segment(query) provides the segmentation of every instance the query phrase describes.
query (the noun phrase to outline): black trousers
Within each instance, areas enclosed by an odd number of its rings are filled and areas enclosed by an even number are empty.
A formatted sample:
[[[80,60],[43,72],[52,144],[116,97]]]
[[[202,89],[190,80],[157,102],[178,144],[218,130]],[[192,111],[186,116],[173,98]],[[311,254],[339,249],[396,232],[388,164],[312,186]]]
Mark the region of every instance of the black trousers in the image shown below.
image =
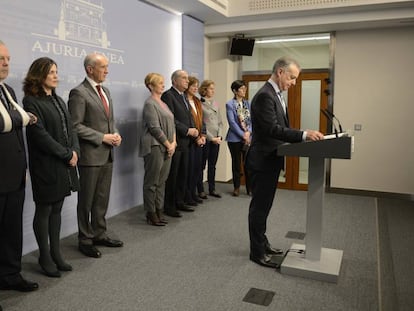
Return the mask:
[[[203,172],[207,164],[207,176],[209,192],[215,191],[215,181],[216,165],[218,158],[220,146],[219,144],[215,144],[208,140],[203,148],[202,168]],[[198,184],[198,192],[204,192],[204,188],[202,182],[202,176]]]
[[[188,203],[193,202],[197,196],[197,184],[202,177],[203,170],[202,169],[202,163],[203,147],[199,147],[194,143],[192,143],[189,150],[189,163],[188,168],[187,187],[185,197],[185,202]]]
[[[164,209],[166,211],[176,211],[177,207],[184,205],[185,191],[186,191],[188,174],[189,156],[189,149],[182,149],[180,150],[176,150],[172,158],[172,160],[169,175],[166,182],[165,194]]]
[[[260,257],[264,255],[266,246],[269,242],[266,235],[267,223],[267,219],[273,204],[280,172],[283,166],[284,160],[282,157],[275,157],[273,163],[269,163],[266,169],[251,169],[249,166],[249,174],[251,182],[252,197],[249,208],[248,222],[249,224],[250,250],[250,255],[256,257]]]
[[[22,187],[16,191],[5,193],[0,193],[0,282],[5,281],[9,283],[13,283],[12,280],[20,275],[21,269],[22,247],[22,217],[25,194],[25,188],[23,184]]]

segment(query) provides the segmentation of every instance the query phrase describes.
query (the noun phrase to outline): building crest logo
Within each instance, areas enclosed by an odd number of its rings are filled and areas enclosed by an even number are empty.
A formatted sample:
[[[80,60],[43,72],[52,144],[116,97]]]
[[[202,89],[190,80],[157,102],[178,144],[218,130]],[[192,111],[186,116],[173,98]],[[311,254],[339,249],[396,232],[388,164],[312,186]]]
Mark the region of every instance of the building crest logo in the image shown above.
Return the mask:
[[[88,54],[92,52],[97,52],[106,55],[110,63],[125,65],[123,54],[124,51],[116,49],[110,48],[111,43],[108,38],[106,24],[103,19],[105,10],[103,6],[95,3],[91,0],[62,0],[61,5],[59,22],[53,32],[54,36],[32,33],[32,35],[38,38],[32,47],[32,51],[46,54],[59,55],[69,57],[83,58]]]

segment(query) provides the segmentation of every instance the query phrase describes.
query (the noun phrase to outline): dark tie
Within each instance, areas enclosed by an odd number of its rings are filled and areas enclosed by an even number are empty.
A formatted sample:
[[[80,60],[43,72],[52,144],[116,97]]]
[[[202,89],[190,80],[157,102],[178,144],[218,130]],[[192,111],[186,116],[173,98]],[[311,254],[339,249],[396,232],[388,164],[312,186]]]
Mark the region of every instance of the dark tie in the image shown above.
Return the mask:
[[[5,93],[4,89],[4,85],[2,84],[0,84],[0,100],[6,108],[8,110],[10,110],[10,105],[7,99],[7,95]]]
[[[187,109],[188,110],[189,110],[189,106],[185,95],[186,94],[182,93],[183,100]]]
[[[100,85],[96,85],[96,87],[98,91],[98,93],[100,97],[106,113],[107,117],[109,117],[109,106],[107,101],[105,97],[102,92],[101,86]]]

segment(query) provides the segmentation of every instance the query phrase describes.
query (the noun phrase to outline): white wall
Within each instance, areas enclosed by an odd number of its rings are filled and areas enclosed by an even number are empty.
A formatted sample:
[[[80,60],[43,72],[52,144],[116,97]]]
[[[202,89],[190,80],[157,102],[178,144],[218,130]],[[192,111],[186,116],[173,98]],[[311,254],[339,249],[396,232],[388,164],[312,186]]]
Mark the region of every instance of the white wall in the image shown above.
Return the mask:
[[[331,187],[409,194],[414,194],[414,144],[412,125],[414,113],[414,89],[412,81],[414,74],[414,27],[406,28],[338,32],[335,52],[334,81],[334,112],[341,120],[345,127],[352,128],[354,124],[362,124],[362,131],[355,133],[355,150],[352,160],[334,160],[332,164]]]
[[[228,38],[216,38],[206,39],[205,78],[213,80],[215,83],[215,99],[220,105],[220,111],[223,121],[224,128],[223,135],[223,139],[225,138],[228,128],[226,116],[225,104],[233,95],[230,89],[231,83],[236,79],[240,78],[239,69],[240,65],[240,61],[235,58],[228,56]],[[220,147],[219,157],[216,168],[216,180],[226,182],[232,179],[231,164],[231,158],[227,144],[224,140]]]
[[[325,68],[329,68],[329,44],[310,46],[301,46],[297,45],[293,48],[281,43],[272,48],[263,48],[262,45],[256,44],[254,48],[253,56],[243,56],[243,71],[271,71],[271,70],[276,59],[283,56],[290,56],[296,59],[300,64],[303,69]]]
[[[335,114],[339,117],[345,129],[353,129],[354,124],[362,124],[362,131],[355,133],[355,151],[351,160],[333,160],[331,170],[331,187],[338,188],[408,194],[414,194],[414,141],[411,126],[414,114],[414,88],[411,83],[414,72],[414,27],[405,28],[345,31],[336,33],[336,44],[334,55],[333,105]],[[243,64],[228,56],[227,44],[228,38],[206,39],[206,75],[216,81],[217,99],[224,104],[232,95],[228,88],[231,82],[240,77],[240,70],[247,71],[270,70],[275,60],[282,55],[288,55],[289,49],[255,51],[252,57],[243,57]],[[329,52],[319,47],[302,50],[294,55],[304,68],[329,68]],[[231,177],[231,163],[228,148],[221,148],[217,179],[228,181]]]

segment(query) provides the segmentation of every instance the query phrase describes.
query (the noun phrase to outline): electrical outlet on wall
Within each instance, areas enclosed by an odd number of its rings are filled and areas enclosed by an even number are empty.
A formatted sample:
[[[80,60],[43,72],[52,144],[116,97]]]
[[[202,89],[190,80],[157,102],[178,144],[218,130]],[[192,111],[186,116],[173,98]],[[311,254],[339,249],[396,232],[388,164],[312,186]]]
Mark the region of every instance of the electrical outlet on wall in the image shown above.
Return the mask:
[[[357,131],[361,131],[362,129],[362,124],[354,124],[354,130]]]

